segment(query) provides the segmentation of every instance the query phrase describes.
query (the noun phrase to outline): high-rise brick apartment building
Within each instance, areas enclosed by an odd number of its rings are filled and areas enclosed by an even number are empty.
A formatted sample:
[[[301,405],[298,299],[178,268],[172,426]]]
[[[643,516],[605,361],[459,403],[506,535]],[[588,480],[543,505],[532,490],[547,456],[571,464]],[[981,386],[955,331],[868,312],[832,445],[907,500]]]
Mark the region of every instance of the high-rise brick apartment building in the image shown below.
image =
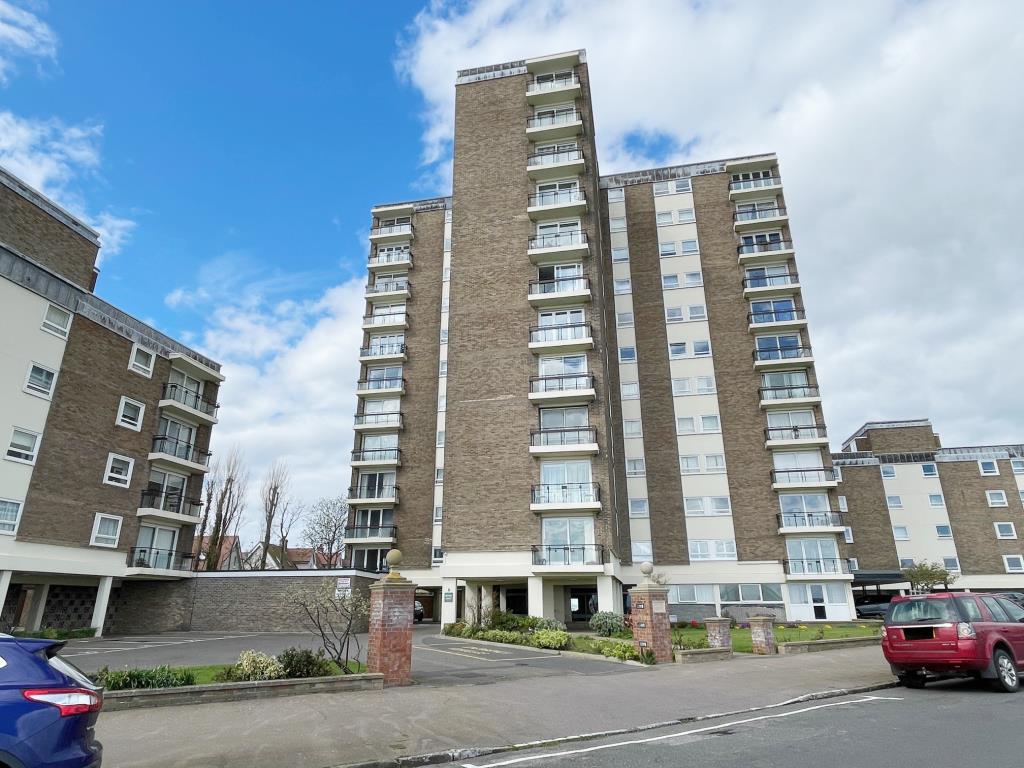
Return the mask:
[[[456,84],[453,197],[374,207],[353,461],[347,564],[370,571],[381,567],[386,549],[397,545],[404,553],[403,573],[437,594],[441,620],[494,607],[569,620],[585,619],[594,609],[622,611],[624,588],[640,581],[639,564],[650,559],[671,588],[672,613],[682,619],[725,611],[737,616],[768,611],[797,620],[851,618],[853,607],[846,542],[850,532],[838,502],[779,167],[772,154],[600,176],[585,51],[462,70]]]
[[[11,626],[102,627],[128,582],[181,578],[190,568],[193,531],[199,520],[199,496],[208,467],[210,431],[216,421],[220,366],[95,296],[98,233],[15,177],[0,168],[0,545],[0,632]]]

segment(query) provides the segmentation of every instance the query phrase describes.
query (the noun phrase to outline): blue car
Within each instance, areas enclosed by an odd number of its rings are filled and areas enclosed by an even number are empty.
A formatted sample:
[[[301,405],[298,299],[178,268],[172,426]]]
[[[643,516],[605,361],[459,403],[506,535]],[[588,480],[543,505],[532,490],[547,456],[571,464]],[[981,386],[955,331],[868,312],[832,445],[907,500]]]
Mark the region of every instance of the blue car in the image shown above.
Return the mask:
[[[0,768],[99,768],[102,761],[102,746],[95,740],[94,729],[103,701],[101,689],[96,686],[80,671],[56,654],[65,646],[61,641],[20,638],[0,634]]]

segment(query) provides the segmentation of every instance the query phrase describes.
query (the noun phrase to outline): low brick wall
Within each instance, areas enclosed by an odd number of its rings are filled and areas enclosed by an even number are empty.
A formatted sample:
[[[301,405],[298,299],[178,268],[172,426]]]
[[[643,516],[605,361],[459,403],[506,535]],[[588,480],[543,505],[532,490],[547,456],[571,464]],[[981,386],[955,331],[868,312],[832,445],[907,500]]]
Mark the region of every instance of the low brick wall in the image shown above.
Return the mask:
[[[880,636],[864,637],[838,639],[830,639],[807,641],[795,641],[778,644],[778,653],[783,654],[794,654],[818,652],[830,650],[835,650],[852,647],[879,645],[881,640]]]
[[[103,711],[109,712],[144,708],[189,705],[217,702],[273,698],[285,696],[383,689],[383,675],[374,673],[300,679],[204,684],[177,688],[147,689],[105,692]]]
[[[705,648],[707,649],[674,650],[674,660],[678,663],[695,663],[730,660],[733,655],[732,648]]]

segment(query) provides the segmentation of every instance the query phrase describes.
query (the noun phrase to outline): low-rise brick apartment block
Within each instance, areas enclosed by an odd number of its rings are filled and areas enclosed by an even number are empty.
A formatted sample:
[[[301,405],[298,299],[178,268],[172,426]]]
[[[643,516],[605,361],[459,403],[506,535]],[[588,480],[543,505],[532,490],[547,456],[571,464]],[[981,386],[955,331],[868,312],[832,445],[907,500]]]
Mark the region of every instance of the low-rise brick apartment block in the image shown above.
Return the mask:
[[[190,571],[193,533],[198,522],[203,478],[208,469],[210,432],[217,419],[219,365],[95,296],[98,233],[14,176],[0,168],[0,500],[0,631],[13,626],[95,627],[100,630],[114,603],[110,593],[128,580],[178,579]]]

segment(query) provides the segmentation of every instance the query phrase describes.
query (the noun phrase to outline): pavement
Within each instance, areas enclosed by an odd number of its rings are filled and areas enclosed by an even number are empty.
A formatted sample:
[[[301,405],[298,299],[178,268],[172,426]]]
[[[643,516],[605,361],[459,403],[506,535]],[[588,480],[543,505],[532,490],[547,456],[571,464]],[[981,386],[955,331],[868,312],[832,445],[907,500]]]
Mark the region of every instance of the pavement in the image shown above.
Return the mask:
[[[298,765],[325,768],[456,749],[503,746],[635,728],[777,704],[822,691],[891,684],[893,680],[877,646],[792,656],[736,656],[732,661],[689,665],[668,664],[645,668],[606,661],[544,655],[533,649],[505,649],[464,640],[418,634],[412,665],[419,684],[403,688],[104,713],[96,728],[109,764],[129,768],[183,767],[254,768]]]

